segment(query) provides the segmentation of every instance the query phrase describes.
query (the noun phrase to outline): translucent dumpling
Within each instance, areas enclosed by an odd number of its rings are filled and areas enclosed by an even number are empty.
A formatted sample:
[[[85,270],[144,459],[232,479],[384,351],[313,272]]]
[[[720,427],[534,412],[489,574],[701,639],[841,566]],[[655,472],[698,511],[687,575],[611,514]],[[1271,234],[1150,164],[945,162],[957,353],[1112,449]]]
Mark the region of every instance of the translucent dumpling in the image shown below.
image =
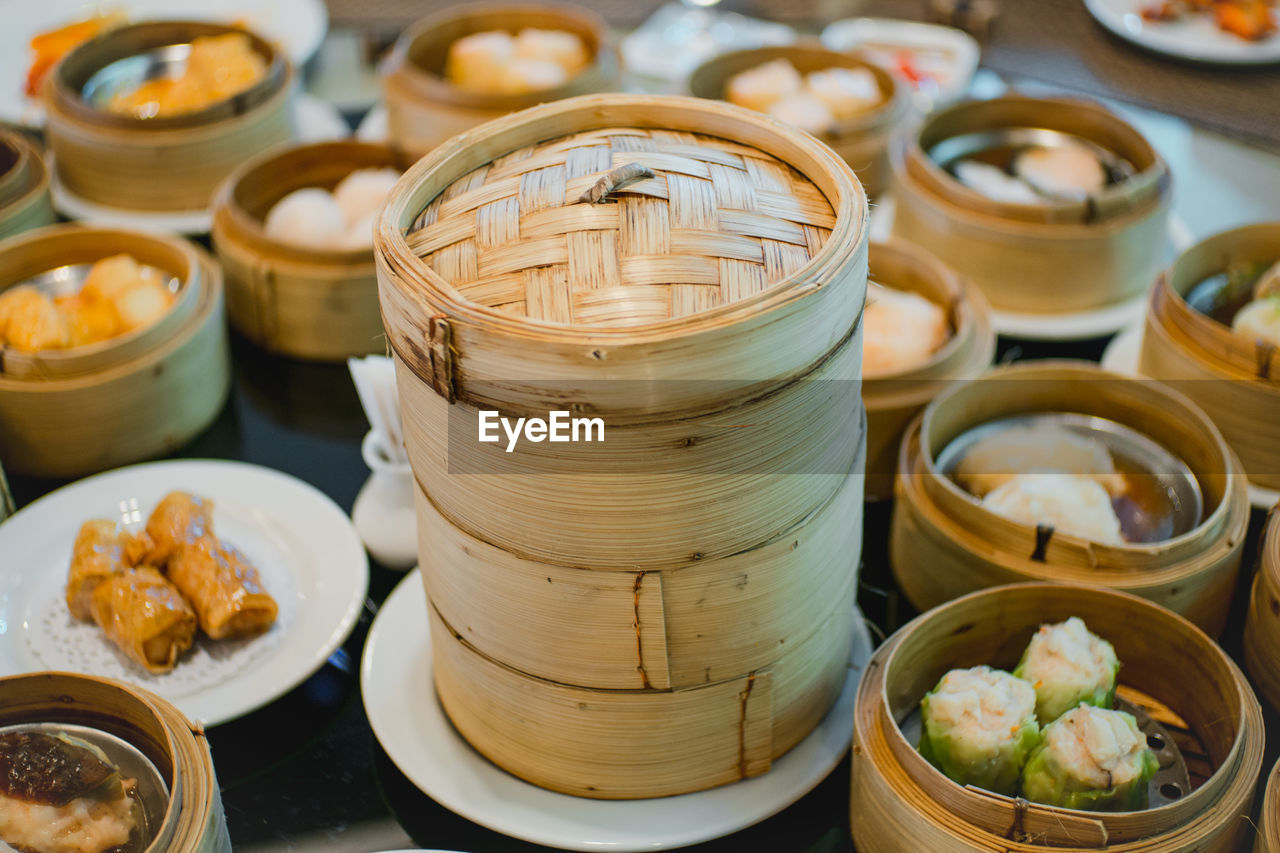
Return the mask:
[[[1008,519],[1032,526],[1045,525],[1102,544],[1121,545],[1124,541],[1119,520],[1106,490],[1093,479],[1079,475],[1054,473],[1017,474],[983,498],[982,505],[990,511]]]
[[[1118,473],[1109,451],[1100,441],[1059,427],[1042,425],[1012,427],[998,431],[977,441],[960,461],[955,472],[957,482],[979,498],[1020,474],[1052,472],[1083,475],[1100,483],[1112,497],[1125,493],[1127,487],[1123,475]]]
[[[942,307],[916,293],[870,284],[868,288],[867,303],[864,315],[863,374],[870,377],[903,371],[926,363],[951,335],[946,313]]]
[[[730,78],[727,84],[726,97],[729,102],[762,112],[768,111],[773,104],[785,97],[800,94],[804,83],[803,78],[788,60],[780,58],[739,73]]]

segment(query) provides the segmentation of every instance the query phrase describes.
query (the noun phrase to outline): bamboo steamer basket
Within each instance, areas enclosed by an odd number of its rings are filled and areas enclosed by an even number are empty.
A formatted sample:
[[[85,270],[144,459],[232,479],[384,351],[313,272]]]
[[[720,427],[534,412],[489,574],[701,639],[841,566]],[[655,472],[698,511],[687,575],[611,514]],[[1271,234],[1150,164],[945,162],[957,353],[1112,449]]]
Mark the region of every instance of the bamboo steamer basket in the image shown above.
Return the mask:
[[[384,145],[353,141],[338,141],[294,146],[266,153],[241,167],[221,186],[214,200],[212,240],[226,277],[228,321],[243,335],[269,351],[306,359],[336,360],[385,350],[372,245],[364,250],[325,249],[294,245],[268,236],[262,223],[274,204],[293,191],[309,186],[330,190],[355,169],[388,167],[403,171],[409,164],[404,155]]]
[[[176,238],[108,228],[59,225],[25,233],[0,243],[0,290],[63,264],[87,263],[124,251],[181,279],[185,284],[173,309],[150,328],[130,336],[65,352],[21,356],[6,351],[0,377],[0,454],[12,472],[45,477],[75,477],[171,452],[205,429],[220,412],[229,391],[230,378],[220,269],[207,254],[189,242]]]
[[[1139,364],[1141,374],[1173,383],[1211,416],[1239,457],[1251,480],[1264,488],[1280,489],[1280,450],[1274,440],[1274,425],[1280,421],[1280,357],[1275,348],[1234,333],[1231,328],[1195,310],[1184,300],[1192,287],[1205,278],[1222,271],[1228,263],[1241,260],[1273,261],[1280,257],[1280,223],[1263,223],[1235,229],[1210,237],[1183,253],[1151,288]]]
[[[0,522],[12,515],[16,510],[16,504],[9,487],[2,464],[0,467]]]
[[[1223,853],[1239,849],[1249,836],[1248,822],[1263,758],[1264,729],[1261,709],[1241,671],[1204,633],[1176,614],[1134,596],[1096,588],[1054,584],[1022,584],[970,594],[924,614],[899,631],[876,651],[860,684],[855,706],[851,822],[855,846],[866,853],[987,851],[1082,850]],[[1162,721],[1188,758],[1194,790],[1171,803],[1139,812],[1093,813],[1044,806],[957,785],[923,759],[903,735],[899,725],[947,670],[981,664],[1012,668],[1039,623],[1062,621],[1072,616],[1081,616],[1093,631],[1112,642],[1121,661],[1120,692]],[[1208,765],[1194,768],[1187,752],[1204,754]]]
[[[581,95],[616,90],[620,79],[618,61],[604,20],[589,8],[569,5],[524,3],[466,3],[447,8],[422,20],[400,36],[381,69],[390,140],[416,157],[422,156],[448,138],[496,118],[546,102]],[[580,36],[592,56],[589,65],[555,88],[522,94],[485,94],[462,89],[445,80],[444,69],[449,47],[456,40],[472,33],[500,30],[514,33],[527,27],[568,31]]]
[[[908,96],[892,74],[879,66],[849,54],[827,49],[816,43],[799,43],[790,45],[754,48],[729,52],[712,58],[695,69],[689,79],[689,90],[694,96],[713,99],[725,99],[729,80],[737,74],[778,59],[787,59],[801,74],[833,68],[865,69],[875,76],[883,99],[882,103],[860,115],[842,122],[836,130],[817,135],[854,169],[866,193],[873,198],[887,189],[890,180],[889,143],[891,136],[909,113]]]
[[[49,177],[47,169],[35,146],[18,132],[0,129],[0,239],[30,229],[53,223],[55,218],[49,191]]]
[[[1260,694],[1275,708],[1280,709],[1280,509],[1272,508],[1264,531],[1258,569],[1252,586],[1251,601],[1244,629],[1244,662]]]
[[[168,808],[147,853],[232,853],[210,749],[201,726],[186,719],[172,704],[150,692],[107,679],[53,671],[0,678],[0,691],[6,698],[0,709],[0,726],[34,722],[66,723],[91,726],[124,739],[145,755],[158,769],[171,791]]]
[[[1255,853],[1277,853],[1280,849],[1280,761],[1271,773],[1267,786],[1258,827],[1258,835],[1254,849]]]
[[[862,397],[867,413],[867,464],[866,499],[885,500],[892,498],[901,436],[926,404],[951,383],[975,378],[990,366],[995,354],[996,339],[989,308],[981,292],[949,269],[923,248],[894,239],[870,245],[869,279],[895,289],[915,292],[946,308],[953,335],[926,363],[911,369],[863,378]]]
[[[116,208],[161,212],[207,209],[217,186],[245,160],[292,137],[290,99],[294,88],[293,69],[274,45],[237,27],[202,22],[164,21],[136,24],[114,29],[81,45],[65,57],[45,85],[46,131],[59,179],[68,191],[88,201]],[[172,116],[143,119],[114,114],[88,103],[81,92],[95,72],[117,60],[163,46],[231,32],[244,32],[269,65],[264,78],[242,93],[202,110]]]
[[[703,100],[618,95],[557,102],[499,121],[443,146],[408,172],[385,208],[377,239],[381,305],[398,371],[410,461],[438,510],[464,531],[529,559],[569,566],[635,570],[674,567],[750,549],[795,525],[836,492],[863,439],[856,383],[860,359],[860,314],[865,292],[865,198],[847,166],[818,142],[755,113]],[[611,432],[600,447],[528,444],[515,454],[474,440],[480,408],[521,416],[565,410],[602,417]],[[536,193],[573,199],[618,168],[637,163],[651,167],[656,176],[625,186],[611,203],[543,206]],[[532,208],[519,219],[519,240],[480,248],[482,277],[468,282],[465,256],[475,257],[477,217],[486,241],[510,226],[519,203]],[[429,224],[405,238],[425,207]],[[723,190],[724,208],[716,211],[712,194]]]
[[[1222,632],[1231,602],[1247,530],[1249,510],[1245,481],[1239,464],[1212,422],[1187,398],[1160,383],[1133,380],[1078,362],[1039,362],[993,369],[980,380],[953,388],[936,397],[902,441],[890,538],[890,557],[894,575],[910,602],[922,610],[975,590],[1020,581],[1053,581],[1102,586],[1138,595],[1177,612],[1215,636]],[[1155,439],[1187,464],[1199,483],[1204,499],[1204,518],[1194,530],[1162,542],[1108,546],[1049,529],[1044,542],[1035,528],[994,515],[938,469],[933,460],[950,441],[968,429],[998,418],[1039,411],[1064,411],[1109,418]]]
[[[1161,267],[1171,195],[1169,170],[1156,151],[1136,130],[1100,106],[1078,100],[1007,97],[959,104],[930,116],[918,130],[902,136],[891,154],[896,198],[893,234],[925,247],[976,285],[996,310],[1042,314],[1081,312],[1117,304],[1139,295]],[[930,158],[928,151],[942,141],[964,134],[991,131],[1009,127],[1033,127],[1072,133],[1118,154],[1135,167],[1135,176],[1087,200],[1029,205],[994,201],[960,184]]]

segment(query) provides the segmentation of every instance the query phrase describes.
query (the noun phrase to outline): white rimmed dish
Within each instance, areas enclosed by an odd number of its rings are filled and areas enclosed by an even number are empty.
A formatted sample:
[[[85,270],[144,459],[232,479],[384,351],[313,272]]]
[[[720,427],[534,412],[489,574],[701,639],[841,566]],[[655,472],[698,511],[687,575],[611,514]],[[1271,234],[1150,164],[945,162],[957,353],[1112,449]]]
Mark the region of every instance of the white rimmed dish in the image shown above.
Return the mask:
[[[1211,15],[1198,13],[1188,14],[1181,20],[1169,22],[1143,20],[1141,9],[1155,0],[1084,0],[1084,5],[1097,21],[1114,34],[1147,50],[1195,62],[1230,65],[1262,65],[1280,62],[1280,32],[1255,42],[1249,41],[1219,29]]]

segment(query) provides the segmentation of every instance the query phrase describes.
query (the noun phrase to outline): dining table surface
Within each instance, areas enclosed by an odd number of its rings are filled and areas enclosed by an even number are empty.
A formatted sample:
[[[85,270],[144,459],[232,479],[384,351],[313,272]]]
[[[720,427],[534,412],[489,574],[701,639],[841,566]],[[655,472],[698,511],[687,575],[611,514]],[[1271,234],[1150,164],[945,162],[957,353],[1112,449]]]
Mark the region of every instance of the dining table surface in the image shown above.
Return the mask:
[[[417,847],[471,853],[524,853],[544,848],[505,836],[458,816],[423,793],[397,768],[372,731],[362,700],[359,669],[364,644],[377,610],[405,575],[371,561],[368,597],[354,631],[318,672],[274,703],[208,731],[231,840],[236,852],[305,851],[369,853]],[[1118,41],[1091,22],[1081,27],[1079,0],[1003,0],[1004,25],[998,17],[972,94],[986,97],[1010,87],[1029,92],[1063,92],[1101,99],[1139,127],[1170,164],[1174,177],[1174,247],[1242,223],[1280,218],[1280,69],[1228,73],[1154,58]],[[229,402],[211,427],[173,456],[244,461],[283,471],[315,486],[350,514],[357,493],[369,475],[359,447],[369,426],[345,364],[310,363],[269,355],[232,332],[233,387]],[[376,98],[376,52],[409,23],[440,3],[417,0],[329,0],[330,32],[306,74],[311,93],[334,103],[354,129]],[[778,814],[735,834],[688,848],[699,851],[771,850],[816,853],[854,850],[849,834],[850,762],[848,755],[817,787]],[[858,603],[877,643],[916,615],[894,584],[887,556],[891,502],[866,505]],[[756,1],[741,10],[782,20],[811,34],[830,21],[859,13],[919,17],[924,3],[888,0],[841,2],[833,0]],[[1043,358],[1101,359],[1110,335],[1069,342],[1000,338],[996,359],[1001,362]],[[1245,610],[1265,513],[1254,510],[1233,609],[1221,645],[1239,662]],[[595,6],[621,31],[640,23],[657,5],[649,0],[603,0]],[[65,483],[12,475],[9,482],[19,508]],[[1280,716],[1265,706],[1268,737],[1265,768],[1271,768],[1280,753]],[[1184,108],[1169,93],[1182,89]]]

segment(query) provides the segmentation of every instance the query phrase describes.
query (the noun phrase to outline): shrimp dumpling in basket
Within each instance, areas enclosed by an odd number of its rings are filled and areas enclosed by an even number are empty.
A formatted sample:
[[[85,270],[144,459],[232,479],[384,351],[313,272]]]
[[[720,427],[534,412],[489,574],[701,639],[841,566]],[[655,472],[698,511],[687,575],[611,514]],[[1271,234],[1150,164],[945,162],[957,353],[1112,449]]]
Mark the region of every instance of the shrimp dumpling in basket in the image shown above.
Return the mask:
[[[1107,172],[1097,156],[1082,145],[1071,143],[1056,147],[1033,146],[1021,152],[1014,161],[1014,173],[1043,195],[1075,197],[1093,194],[1103,189],[1107,182]]]
[[[1109,545],[1124,544],[1120,522],[1105,488],[1093,479],[1073,474],[1051,473],[1028,473],[1015,475],[981,499],[983,507],[1000,516],[1031,526],[1045,525],[1096,542]]]
[[[870,283],[868,287],[866,308],[864,313],[863,376],[871,377],[900,372],[927,363],[933,355],[950,337],[951,331],[946,312],[941,306],[918,294]]]
[[[1049,472],[1080,475],[1098,482],[1112,498],[1124,494],[1127,487],[1124,476],[1117,472],[1112,455],[1100,441],[1056,426],[1039,424],[1031,426],[1016,426],[1000,430],[974,443],[957,465],[954,475],[957,482],[980,499],[1020,474]]]
[[[801,94],[804,84],[802,76],[788,60],[780,58],[741,72],[730,78],[727,84],[726,97],[730,103],[765,113],[779,100]]]

